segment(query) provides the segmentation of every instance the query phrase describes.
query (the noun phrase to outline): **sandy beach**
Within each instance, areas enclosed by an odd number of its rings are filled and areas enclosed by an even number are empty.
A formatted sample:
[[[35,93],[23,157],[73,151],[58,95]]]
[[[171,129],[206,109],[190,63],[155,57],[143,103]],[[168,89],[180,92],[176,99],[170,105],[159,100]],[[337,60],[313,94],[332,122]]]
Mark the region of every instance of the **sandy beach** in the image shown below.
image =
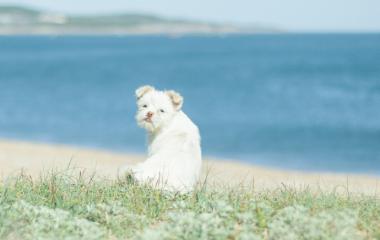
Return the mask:
[[[229,160],[220,160],[205,157],[203,165],[203,172],[201,182],[207,177],[207,183],[211,186],[250,187],[257,191],[264,190],[273,190],[284,186],[301,189],[308,187],[313,190],[336,191],[343,193],[360,193],[372,195],[379,195],[380,187],[380,177],[363,175],[335,173],[316,173],[282,170],[260,167]],[[53,145],[4,140],[0,140],[0,175],[3,180],[16,175],[23,171],[35,178],[51,169],[59,170],[63,170],[69,167],[90,173],[96,172],[98,174],[109,178],[113,178],[117,177],[119,168],[126,164],[135,164],[140,161],[144,161],[144,156],[139,154],[131,154],[119,153],[61,145]]]

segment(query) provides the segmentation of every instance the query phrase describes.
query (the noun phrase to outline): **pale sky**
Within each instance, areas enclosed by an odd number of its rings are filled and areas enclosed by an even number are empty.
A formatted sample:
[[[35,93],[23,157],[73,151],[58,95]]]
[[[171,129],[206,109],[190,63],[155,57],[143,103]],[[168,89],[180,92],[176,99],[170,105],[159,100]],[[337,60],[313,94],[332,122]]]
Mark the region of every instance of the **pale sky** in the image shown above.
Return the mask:
[[[0,5],[25,5],[58,12],[76,14],[86,14],[105,13],[136,12],[151,13],[168,17],[181,18],[219,22],[227,22],[243,24],[256,23],[260,23],[266,25],[275,26],[292,31],[314,31],[318,32],[323,31],[358,31],[362,32],[369,31],[373,31],[380,32],[380,0],[186,0],[188,1],[180,0],[0,0]]]

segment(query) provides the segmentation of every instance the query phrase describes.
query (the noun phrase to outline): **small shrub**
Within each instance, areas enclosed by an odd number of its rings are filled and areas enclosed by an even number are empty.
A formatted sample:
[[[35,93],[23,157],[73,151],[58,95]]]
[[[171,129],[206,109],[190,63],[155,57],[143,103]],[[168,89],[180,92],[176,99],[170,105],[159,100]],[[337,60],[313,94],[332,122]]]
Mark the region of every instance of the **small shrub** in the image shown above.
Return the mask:
[[[119,202],[113,202],[108,204],[103,203],[97,204],[90,204],[80,208],[77,213],[80,216],[87,219],[92,222],[96,222],[101,225],[106,227],[112,234],[119,237],[124,236],[131,236],[136,229],[141,229],[150,224],[147,218],[143,216],[132,213],[127,209]]]
[[[293,206],[287,207],[279,211],[273,218],[269,225],[269,233],[270,239],[278,239],[289,240],[298,239],[313,240],[328,239],[345,240],[354,239],[356,240],[361,239],[359,232],[357,229],[357,214],[353,211],[349,210],[341,211],[329,210],[331,211],[323,211],[313,216],[309,213],[310,211],[305,206]]]
[[[2,211],[6,218],[6,221],[0,226],[1,238],[10,239],[88,239],[90,240],[103,239],[105,235],[105,232],[99,224],[83,219],[72,216],[69,212],[59,209],[52,209],[42,206],[34,206],[22,200],[11,205],[2,207]]]

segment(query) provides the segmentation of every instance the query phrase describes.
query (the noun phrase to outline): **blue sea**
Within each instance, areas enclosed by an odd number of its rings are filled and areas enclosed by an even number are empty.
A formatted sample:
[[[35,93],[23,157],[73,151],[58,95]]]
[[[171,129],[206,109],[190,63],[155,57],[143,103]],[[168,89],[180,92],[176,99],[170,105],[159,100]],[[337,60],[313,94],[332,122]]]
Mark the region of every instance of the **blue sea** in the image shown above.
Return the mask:
[[[161,89],[175,89],[185,97],[184,110],[201,129],[203,155],[234,159],[259,165],[281,168],[336,172],[357,172],[380,175],[380,34],[274,34],[268,35],[195,36],[180,37],[160,36],[69,36],[59,37],[37,36],[0,37],[0,138],[67,144],[126,152],[143,152],[145,148],[145,135],[143,130],[138,128],[134,120],[135,106],[134,90],[139,86],[149,84]]]

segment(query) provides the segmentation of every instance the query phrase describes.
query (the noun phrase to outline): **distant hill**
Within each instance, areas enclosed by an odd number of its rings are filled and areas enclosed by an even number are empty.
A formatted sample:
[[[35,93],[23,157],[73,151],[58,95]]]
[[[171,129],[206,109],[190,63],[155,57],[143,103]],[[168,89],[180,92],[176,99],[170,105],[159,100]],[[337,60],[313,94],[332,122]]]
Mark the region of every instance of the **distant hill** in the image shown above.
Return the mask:
[[[42,11],[29,8],[14,6],[0,6],[0,34],[6,35],[17,34],[113,34],[173,34],[206,33],[243,33],[266,32],[274,32],[278,30],[260,26],[255,26],[243,27],[231,24],[219,24],[196,21],[173,19],[165,18],[152,15],[140,14],[123,14],[101,15],[67,15],[58,13]]]

